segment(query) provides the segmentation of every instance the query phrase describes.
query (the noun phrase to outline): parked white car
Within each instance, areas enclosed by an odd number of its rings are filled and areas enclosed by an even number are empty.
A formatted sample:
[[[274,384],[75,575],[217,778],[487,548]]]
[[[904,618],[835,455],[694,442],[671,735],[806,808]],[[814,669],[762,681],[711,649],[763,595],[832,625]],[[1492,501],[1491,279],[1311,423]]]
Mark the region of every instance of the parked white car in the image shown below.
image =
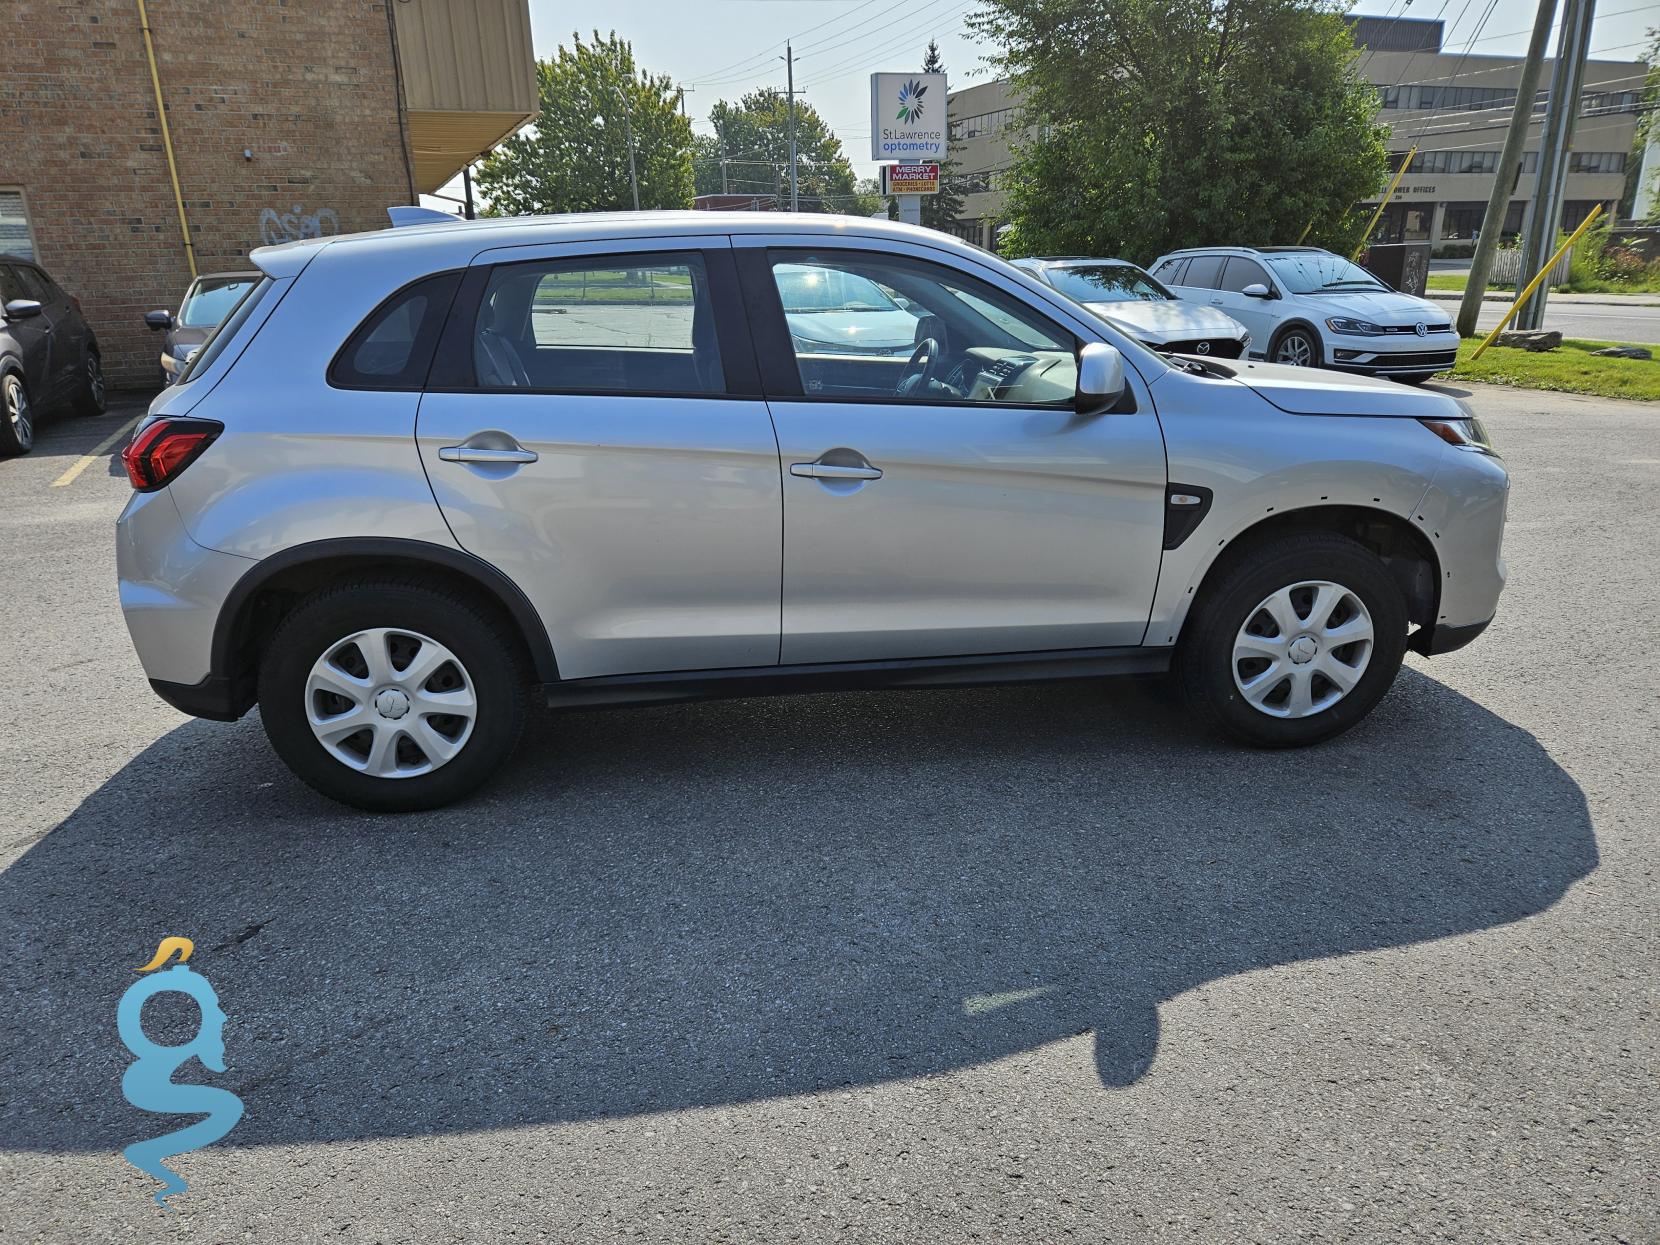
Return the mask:
[[[1257,347],[1251,356],[1288,365],[1326,367],[1418,383],[1454,365],[1458,340],[1447,312],[1431,301],[1400,293],[1345,258],[1316,247],[1219,247],[1184,249],[1161,257],[1152,267],[1153,275],[1188,301],[1211,305],[1247,326]]]
[[[1240,358],[1250,347],[1251,334],[1242,323],[1216,308],[1181,299],[1134,264],[1118,259],[1095,259],[1084,257],[1038,257],[1013,260],[1015,265],[1158,351],[1224,358]]]

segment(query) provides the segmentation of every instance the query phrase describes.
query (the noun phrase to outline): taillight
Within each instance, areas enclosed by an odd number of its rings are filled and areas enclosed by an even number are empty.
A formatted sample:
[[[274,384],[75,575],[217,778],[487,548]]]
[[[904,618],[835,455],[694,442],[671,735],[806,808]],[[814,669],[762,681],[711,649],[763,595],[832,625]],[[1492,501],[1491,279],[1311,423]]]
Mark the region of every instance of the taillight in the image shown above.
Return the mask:
[[[143,492],[153,491],[169,484],[205,450],[224,429],[220,423],[204,419],[163,417],[142,428],[122,452],[121,457],[134,489]]]

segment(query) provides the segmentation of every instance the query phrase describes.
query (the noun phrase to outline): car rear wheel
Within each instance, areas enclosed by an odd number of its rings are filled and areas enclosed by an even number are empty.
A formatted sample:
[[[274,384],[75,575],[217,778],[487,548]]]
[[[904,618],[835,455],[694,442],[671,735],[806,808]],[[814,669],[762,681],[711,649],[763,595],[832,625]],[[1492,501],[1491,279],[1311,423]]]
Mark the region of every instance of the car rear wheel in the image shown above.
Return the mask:
[[[99,354],[94,350],[88,350],[83,369],[81,390],[76,399],[74,408],[77,414],[85,416],[94,416],[103,414],[107,408],[106,387]]]
[[[1359,543],[1335,534],[1312,533],[1283,538],[1255,549],[1223,573],[1223,578],[1198,602],[1183,631],[1175,668],[1185,699],[1199,715],[1232,736],[1259,747],[1291,747],[1322,742],[1352,727],[1371,711],[1391,686],[1404,656],[1408,621],[1403,594],[1379,558]]]
[[[9,373],[0,378],[0,455],[15,455],[27,453],[34,444],[33,415],[27,390],[20,376],[15,373]]]
[[[461,798],[488,778],[516,745],[523,723],[530,677],[517,638],[500,618],[463,598],[416,582],[384,581],[327,589],[301,604],[283,622],[267,647],[260,669],[258,695],[263,723],[274,749],[298,777],[326,796],[370,811],[403,812],[439,807]]]
[[[1312,331],[1301,327],[1294,327],[1284,331],[1276,340],[1270,357],[1272,362],[1301,367],[1319,367],[1323,359],[1320,341]]]

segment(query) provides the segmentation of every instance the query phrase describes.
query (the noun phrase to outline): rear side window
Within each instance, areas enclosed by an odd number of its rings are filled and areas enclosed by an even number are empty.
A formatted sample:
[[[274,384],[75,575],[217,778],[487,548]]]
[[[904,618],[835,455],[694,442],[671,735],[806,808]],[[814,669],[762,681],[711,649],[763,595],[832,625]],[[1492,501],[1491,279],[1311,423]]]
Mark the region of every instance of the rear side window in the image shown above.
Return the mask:
[[[1152,275],[1167,285],[1180,285],[1185,284],[1183,277],[1188,260],[1184,257],[1167,260],[1161,264],[1154,270]]]
[[[462,274],[456,270],[424,278],[393,293],[360,325],[333,360],[328,377],[330,384],[338,388],[406,391],[423,389],[434,349]]]
[[[693,251],[509,263],[492,269],[480,299],[470,344],[476,387],[485,390],[516,389],[549,392],[699,395],[726,391],[708,274],[703,256]]]
[[[1212,289],[1217,287],[1223,266],[1225,257],[1209,255],[1192,257],[1180,283],[1185,286]]]

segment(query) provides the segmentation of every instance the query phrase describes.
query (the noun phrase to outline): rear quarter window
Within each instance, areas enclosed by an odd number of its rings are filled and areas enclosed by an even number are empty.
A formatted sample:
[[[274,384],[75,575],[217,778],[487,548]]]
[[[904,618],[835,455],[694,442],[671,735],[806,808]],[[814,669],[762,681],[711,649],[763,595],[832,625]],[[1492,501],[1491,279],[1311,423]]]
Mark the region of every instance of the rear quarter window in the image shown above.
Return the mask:
[[[336,355],[328,374],[329,383],[337,388],[420,391],[424,386],[436,343],[461,279],[461,271],[450,271],[423,278],[395,292],[362,322]]]

